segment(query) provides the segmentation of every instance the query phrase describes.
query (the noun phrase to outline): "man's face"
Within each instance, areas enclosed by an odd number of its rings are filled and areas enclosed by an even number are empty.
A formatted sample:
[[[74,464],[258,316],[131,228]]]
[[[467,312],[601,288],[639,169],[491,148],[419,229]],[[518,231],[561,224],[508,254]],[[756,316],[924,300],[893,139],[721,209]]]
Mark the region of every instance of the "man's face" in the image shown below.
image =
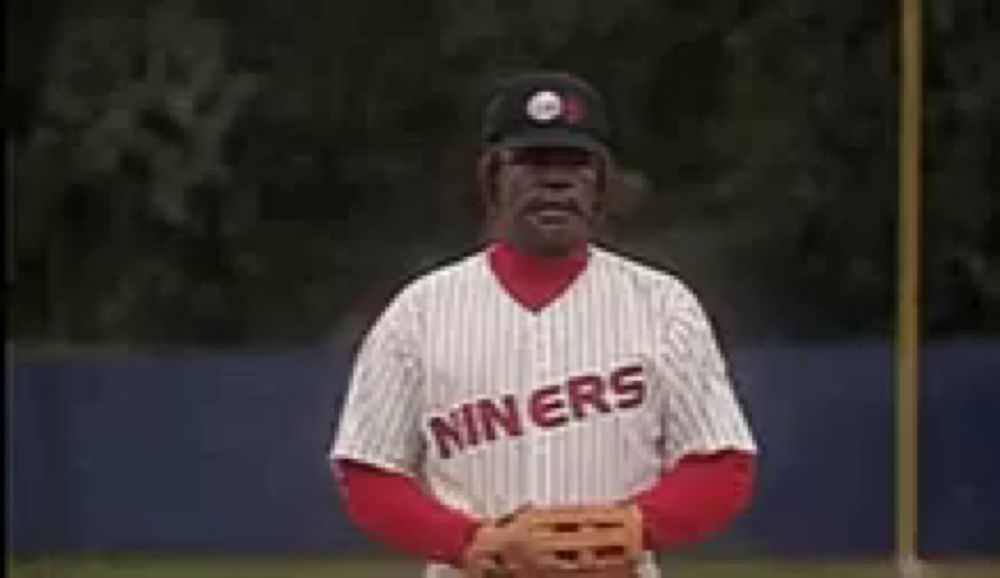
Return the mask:
[[[508,149],[500,151],[500,160],[496,186],[497,196],[496,231],[502,239],[527,252],[542,255],[564,255],[588,241],[596,210],[600,177],[599,158],[595,154],[582,149],[554,147]]]

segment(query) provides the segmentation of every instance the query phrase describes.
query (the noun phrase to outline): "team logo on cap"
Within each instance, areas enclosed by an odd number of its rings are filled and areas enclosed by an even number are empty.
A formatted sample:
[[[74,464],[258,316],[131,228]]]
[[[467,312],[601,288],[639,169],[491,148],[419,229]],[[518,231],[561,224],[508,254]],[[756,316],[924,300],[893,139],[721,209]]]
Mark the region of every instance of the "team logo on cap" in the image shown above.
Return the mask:
[[[584,106],[581,101],[571,96],[567,96],[563,103],[563,119],[569,124],[573,125],[581,123],[585,118],[586,114]]]
[[[526,113],[532,119],[538,122],[551,122],[560,116],[563,111],[563,100],[557,93],[550,91],[540,91],[531,96],[526,105]]]

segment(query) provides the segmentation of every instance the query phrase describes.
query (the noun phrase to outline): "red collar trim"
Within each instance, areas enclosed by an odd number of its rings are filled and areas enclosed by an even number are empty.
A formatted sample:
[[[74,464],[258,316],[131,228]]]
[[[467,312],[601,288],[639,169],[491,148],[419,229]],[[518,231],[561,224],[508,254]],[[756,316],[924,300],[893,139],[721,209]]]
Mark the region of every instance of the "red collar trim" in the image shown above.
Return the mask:
[[[502,242],[496,242],[488,248],[488,258],[491,269],[507,292],[517,301],[525,307],[535,312],[539,311],[559,297],[576,279],[584,269],[589,259],[589,250],[584,246],[565,256],[549,257],[525,254]]]

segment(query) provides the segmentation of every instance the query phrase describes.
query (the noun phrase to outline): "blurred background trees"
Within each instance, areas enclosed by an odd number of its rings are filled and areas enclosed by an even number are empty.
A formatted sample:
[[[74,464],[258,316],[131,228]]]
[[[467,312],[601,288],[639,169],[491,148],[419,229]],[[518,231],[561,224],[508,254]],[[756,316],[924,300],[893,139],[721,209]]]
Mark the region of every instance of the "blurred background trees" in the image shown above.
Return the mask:
[[[636,256],[680,271],[714,311],[723,333],[733,339],[816,339],[890,335],[894,324],[897,136],[896,3],[861,0],[600,1],[376,0],[361,3],[249,0],[161,0],[147,4],[118,0],[19,0],[8,5],[13,24],[8,45],[8,327],[18,342],[137,345],[238,345],[353,340],[400,283],[430,266],[478,246],[479,212],[473,178],[478,110],[492,78],[524,68],[566,68],[586,76],[606,94],[617,122],[621,177],[608,227],[608,242]],[[930,0],[927,37],[925,325],[932,335],[1000,332],[1000,206],[997,149],[1000,68],[989,59],[1000,51],[990,0]]]

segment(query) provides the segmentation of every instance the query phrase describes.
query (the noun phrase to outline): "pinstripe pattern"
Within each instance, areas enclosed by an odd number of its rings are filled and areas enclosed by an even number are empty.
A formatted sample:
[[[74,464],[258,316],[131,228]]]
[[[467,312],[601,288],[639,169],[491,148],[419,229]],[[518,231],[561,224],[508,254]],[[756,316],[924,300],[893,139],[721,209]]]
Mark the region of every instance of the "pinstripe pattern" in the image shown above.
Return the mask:
[[[420,478],[432,494],[443,503],[478,517],[497,517],[527,503],[548,504],[619,501],[654,483],[662,469],[688,452],[732,448],[756,451],[753,440],[731,386],[709,323],[694,295],[675,278],[594,246],[585,270],[563,294],[536,314],[524,308],[506,293],[491,271],[484,251],[421,277],[402,291],[374,325],[359,354],[332,455],[366,462]],[[431,565],[429,576],[455,576],[443,566]],[[656,575],[651,563],[645,572]]]

